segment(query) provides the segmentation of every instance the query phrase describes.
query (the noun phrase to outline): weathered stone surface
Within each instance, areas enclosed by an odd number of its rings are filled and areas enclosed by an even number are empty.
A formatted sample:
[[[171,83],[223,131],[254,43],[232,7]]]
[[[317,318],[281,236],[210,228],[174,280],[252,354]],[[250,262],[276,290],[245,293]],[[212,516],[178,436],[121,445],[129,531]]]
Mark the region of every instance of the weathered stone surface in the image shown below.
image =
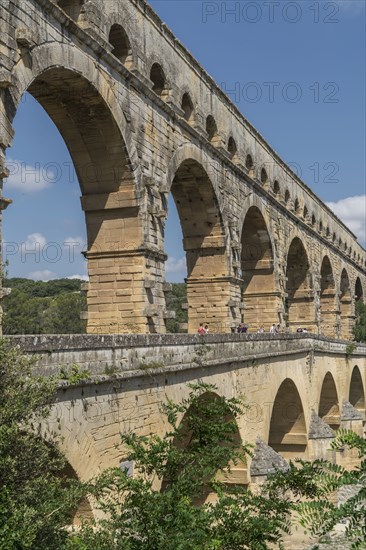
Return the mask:
[[[289,468],[288,462],[284,459],[263,441],[259,438],[257,438],[254,454],[251,464],[250,472],[252,476],[265,476],[274,473],[278,470],[287,471]]]
[[[171,32],[144,0],[11,0],[1,9],[2,27],[0,81],[0,174],[5,175],[4,155],[13,138],[13,122],[21,97],[27,90],[41,103],[61,132],[72,155],[80,185],[88,238],[88,330],[89,334],[162,333],[166,331],[164,230],[170,192],[179,210],[188,270],[188,330],[195,333],[200,322],[209,323],[211,333],[229,332],[243,321],[255,332],[262,324],[266,330],[274,323],[293,332],[299,325],[316,334],[350,338],[355,317],[355,297],[365,300],[365,252],[352,233],[288,167]]]
[[[311,419],[308,436],[309,439],[323,439],[334,438],[335,433],[326,422],[325,422],[316,414],[314,410],[312,412]]]
[[[349,401],[345,400],[344,399],[341,417],[341,420],[344,421],[363,420],[362,414],[355,408],[353,406]]]

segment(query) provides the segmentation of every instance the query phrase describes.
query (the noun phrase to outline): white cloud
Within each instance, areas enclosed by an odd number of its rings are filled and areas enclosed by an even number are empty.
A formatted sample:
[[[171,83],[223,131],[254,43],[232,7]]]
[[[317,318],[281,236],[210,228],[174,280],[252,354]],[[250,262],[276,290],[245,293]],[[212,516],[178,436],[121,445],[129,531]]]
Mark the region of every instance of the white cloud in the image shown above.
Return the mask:
[[[366,245],[366,195],[361,195],[359,196],[355,196],[342,199],[337,202],[330,202],[326,204],[349,228],[358,238],[362,245]]]
[[[186,261],[185,257],[183,257],[179,259],[173,258],[175,257],[170,256],[167,261],[166,264],[166,272],[169,273],[186,273],[187,268],[186,267]]]
[[[28,274],[28,278],[38,281],[41,281],[46,282],[57,278],[57,274],[51,271],[47,270],[41,270],[39,271],[35,271]]]
[[[88,275],[81,275],[75,274],[77,275],[73,275],[66,278],[72,280],[76,279],[88,282],[89,280],[89,279]]]
[[[42,166],[39,162],[33,165],[17,160],[9,159],[6,163],[10,173],[9,177],[4,180],[5,189],[8,191],[14,190],[21,191],[24,193],[34,193],[43,190],[52,186],[59,176],[55,171],[56,165],[52,164]]]
[[[33,233],[28,235],[25,242],[21,243],[20,248],[22,255],[37,253],[39,254],[46,245],[48,240],[40,233]]]

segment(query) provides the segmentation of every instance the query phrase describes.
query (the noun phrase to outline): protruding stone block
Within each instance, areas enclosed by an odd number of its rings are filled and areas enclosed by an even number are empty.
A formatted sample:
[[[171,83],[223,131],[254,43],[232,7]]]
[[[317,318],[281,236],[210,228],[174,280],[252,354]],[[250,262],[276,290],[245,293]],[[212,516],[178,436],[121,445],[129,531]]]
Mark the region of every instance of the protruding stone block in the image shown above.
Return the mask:
[[[13,75],[8,71],[5,69],[0,69],[0,89],[4,89],[8,88],[13,87],[15,86],[14,79]]]
[[[146,315],[146,317],[157,317],[159,314],[159,306],[151,305],[147,306],[146,306],[144,310],[144,315]]]
[[[157,281],[149,279],[145,279],[144,282],[144,288],[147,289],[151,289],[155,287]]]
[[[22,27],[16,29],[16,36],[15,34],[16,41],[20,46],[24,48],[29,49],[35,46],[36,42],[34,34],[29,28]]]
[[[163,292],[166,293],[171,292],[173,287],[172,288],[172,284],[167,282],[164,282],[163,285]]]
[[[163,315],[164,319],[175,319],[176,315],[176,312],[171,310],[166,310]]]

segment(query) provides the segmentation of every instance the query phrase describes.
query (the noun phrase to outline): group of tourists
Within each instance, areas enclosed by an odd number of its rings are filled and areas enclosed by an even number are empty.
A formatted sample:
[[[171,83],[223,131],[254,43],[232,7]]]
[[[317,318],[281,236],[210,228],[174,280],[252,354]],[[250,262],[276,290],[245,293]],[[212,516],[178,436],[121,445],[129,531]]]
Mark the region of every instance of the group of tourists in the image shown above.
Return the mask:
[[[249,324],[240,323],[236,329],[232,329],[232,332],[241,333],[247,333],[249,329]],[[207,335],[209,331],[209,327],[208,324],[200,323],[197,333],[202,336]],[[269,330],[269,334],[279,334],[282,332],[280,324],[273,323]],[[299,327],[296,329],[296,333],[306,333],[308,332],[306,328]],[[260,334],[266,332],[262,324],[256,332]]]

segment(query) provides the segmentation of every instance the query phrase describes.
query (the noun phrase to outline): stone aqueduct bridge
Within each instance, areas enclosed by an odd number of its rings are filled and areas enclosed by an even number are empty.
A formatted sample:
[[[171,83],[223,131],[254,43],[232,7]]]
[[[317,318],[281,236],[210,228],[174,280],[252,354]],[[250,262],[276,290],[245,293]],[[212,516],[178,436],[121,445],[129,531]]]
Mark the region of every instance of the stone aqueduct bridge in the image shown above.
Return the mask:
[[[80,184],[88,238],[88,333],[164,333],[166,317],[165,294],[168,287],[165,281],[164,227],[169,193],[173,196],[179,213],[188,267],[189,331],[196,331],[198,322],[209,321],[212,332],[226,332],[243,320],[256,327],[257,322],[293,327],[299,324],[323,335],[349,337],[354,320],[356,299],[364,299],[365,279],[365,252],[351,232],[285,164],[143,0],[2,0],[0,10],[1,29],[0,108],[0,178],[6,177],[5,151],[13,142],[13,120],[23,94],[28,91],[41,103],[60,131],[70,151]],[[9,201],[2,199],[3,209]]]
[[[255,444],[255,455],[246,467],[234,468],[228,481],[241,484],[256,483],[271,470],[273,463],[281,465],[284,459],[302,457],[311,459],[322,456],[343,464],[354,458],[345,452],[336,454],[329,450],[335,427],[351,428],[360,434],[364,434],[366,371],[366,345],[358,345],[347,359],[346,342],[307,335],[229,334],[208,336],[203,339],[197,335],[45,336],[8,337],[15,344],[19,344],[25,352],[39,354],[37,370],[49,375],[63,366],[75,363],[91,372],[90,380],[60,387],[56,403],[46,428],[62,436],[62,448],[73,470],[83,480],[90,479],[107,467],[117,466],[126,460],[126,451],[121,444],[120,433],[129,430],[142,434],[154,433],[163,436],[169,428],[159,406],[169,398],[177,402],[189,394],[187,384],[199,380],[216,385],[217,395],[229,397],[244,395],[249,407],[238,423],[238,434],[242,440]]]

